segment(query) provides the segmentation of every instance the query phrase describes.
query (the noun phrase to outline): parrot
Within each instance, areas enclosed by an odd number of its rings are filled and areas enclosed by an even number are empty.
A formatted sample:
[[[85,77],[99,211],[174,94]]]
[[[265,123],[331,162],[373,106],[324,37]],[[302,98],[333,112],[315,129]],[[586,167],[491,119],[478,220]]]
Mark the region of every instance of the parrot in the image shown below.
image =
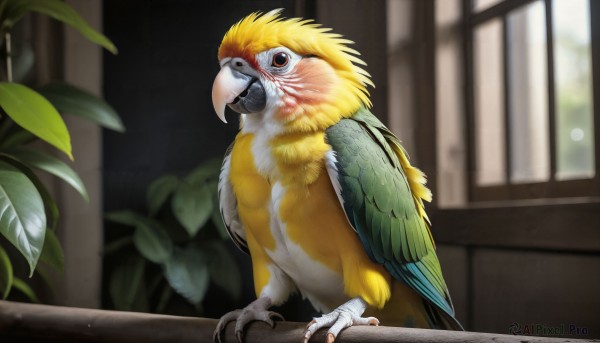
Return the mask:
[[[219,71],[213,82],[212,101],[216,114],[226,124],[225,107],[239,113],[239,131],[224,157],[218,183],[219,205],[223,221],[232,240],[238,248],[250,255],[256,299],[244,308],[227,313],[220,318],[212,337],[218,343],[227,324],[235,321],[235,336],[242,343],[245,325],[253,321],[262,321],[274,327],[274,320],[284,318],[269,308],[281,305],[294,293],[298,293],[323,315],[312,319],[299,339],[304,343],[319,329],[328,328],[326,343],[333,343],[342,330],[354,325],[385,325],[454,330],[461,330],[440,266],[424,205],[432,198],[424,173],[410,164],[408,156],[397,137],[372,113],[368,87],[375,87],[358,51],[350,47],[353,42],[311,20],[283,17],[281,8],[266,12],[254,12],[244,17],[226,32],[218,49]]]

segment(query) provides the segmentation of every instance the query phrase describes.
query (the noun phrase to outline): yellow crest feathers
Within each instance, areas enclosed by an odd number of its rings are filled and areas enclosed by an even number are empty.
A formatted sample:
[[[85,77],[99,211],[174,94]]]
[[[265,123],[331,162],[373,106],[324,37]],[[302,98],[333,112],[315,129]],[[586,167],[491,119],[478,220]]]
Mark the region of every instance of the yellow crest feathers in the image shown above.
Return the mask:
[[[355,94],[363,104],[370,107],[371,103],[368,97],[367,86],[374,86],[369,73],[358,65],[367,65],[358,57],[359,53],[348,46],[352,41],[342,38],[340,34],[330,33],[331,29],[324,28],[310,20],[305,20],[301,18],[281,18],[281,8],[266,13],[254,12],[247,16],[231,27],[225,35],[219,48],[219,59],[235,56],[242,57],[252,63],[255,55],[263,51],[277,47],[284,46],[298,54],[305,56],[316,56],[326,61],[335,69],[339,76],[351,83]]]

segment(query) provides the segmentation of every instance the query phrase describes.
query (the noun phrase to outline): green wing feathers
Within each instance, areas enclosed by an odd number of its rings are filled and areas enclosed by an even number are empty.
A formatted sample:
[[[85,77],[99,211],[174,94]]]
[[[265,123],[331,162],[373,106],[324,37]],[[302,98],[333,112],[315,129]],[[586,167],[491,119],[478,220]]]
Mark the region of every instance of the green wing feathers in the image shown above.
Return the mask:
[[[454,321],[454,312],[435,252],[435,247],[429,228],[429,222],[424,210],[424,201],[431,201],[431,192],[425,186],[425,175],[419,170],[411,166],[406,153],[393,133],[366,109],[362,108],[351,119],[344,119],[327,130],[327,139],[335,154],[334,170],[329,170],[331,176],[339,182],[342,204],[347,216],[360,238],[365,250],[371,259],[385,266],[392,276],[410,286],[429,302],[444,312]]]
[[[396,157],[398,162],[402,168],[407,180],[420,216],[428,220],[427,216],[424,210],[424,206],[423,201],[431,202],[432,198],[432,192],[425,186],[426,182],[426,178],[423,172],[417,168],[413,167],[409,162],[408,155],[405,150],[401,145],[399,139],[384,125],[373,115],[367,109],[361,109],[352,119],[364,124],[369,132],[373,131],[379,145],[384,149],[387,155]],[[393,165],[397,168],[397,163]]]

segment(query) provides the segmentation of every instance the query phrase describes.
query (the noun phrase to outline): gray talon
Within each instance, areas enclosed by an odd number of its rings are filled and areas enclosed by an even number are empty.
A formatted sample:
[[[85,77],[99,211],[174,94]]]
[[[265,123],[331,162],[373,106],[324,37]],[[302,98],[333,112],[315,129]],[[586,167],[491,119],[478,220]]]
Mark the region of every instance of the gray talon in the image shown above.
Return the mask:
[[[244,335],[244,327],[249,323],[253,321],[260,321],[264,322],[274,328],[275,324],[274,319],[286,320],[278,313],[266,310],[270,307],[270,300],[266,298],[259,298],[243,309],[234,310],[222,316],[217,325],[213,334],[213,341],[216,343],[221,343],[221,336],[228,323],[232,321],[236,321],[235,328],[235,335],[239,343],[243,343]]]

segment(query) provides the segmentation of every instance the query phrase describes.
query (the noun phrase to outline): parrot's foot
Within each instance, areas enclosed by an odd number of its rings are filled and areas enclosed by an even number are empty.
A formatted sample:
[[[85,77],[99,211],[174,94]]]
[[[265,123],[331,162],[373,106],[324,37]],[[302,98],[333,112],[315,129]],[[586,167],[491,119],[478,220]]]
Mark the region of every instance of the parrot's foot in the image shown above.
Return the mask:
[[[333,343],[335,339],[342,330],[353,325],[379,325],[379,320],[374,317],[361,317],[367,307],[367,303],[361,298],[357,297],[340,306],[333,311],[318,318],[315,318],[308,324],[301,343],[307,343],[312,335],[321,328],[326,327],[330,327],[330,328],[327,334],[326,343]]]
[[[252,321],[262,321],[267,323],[273,328],[275,324],[273,319],[277,319],[284,320],[283,316],[276,312],[268,311],[271,303],[270,299],[266,297],[261,297],[251,303],[243,309],[234,310],[222,316],[219,321],[213,334],[213,341],[220,343],[221,341],[221,334],[224,330],[229,322],[236,321],[235,330],[235,334],[238,342],[243,343],[243,331],[245,326]]]

